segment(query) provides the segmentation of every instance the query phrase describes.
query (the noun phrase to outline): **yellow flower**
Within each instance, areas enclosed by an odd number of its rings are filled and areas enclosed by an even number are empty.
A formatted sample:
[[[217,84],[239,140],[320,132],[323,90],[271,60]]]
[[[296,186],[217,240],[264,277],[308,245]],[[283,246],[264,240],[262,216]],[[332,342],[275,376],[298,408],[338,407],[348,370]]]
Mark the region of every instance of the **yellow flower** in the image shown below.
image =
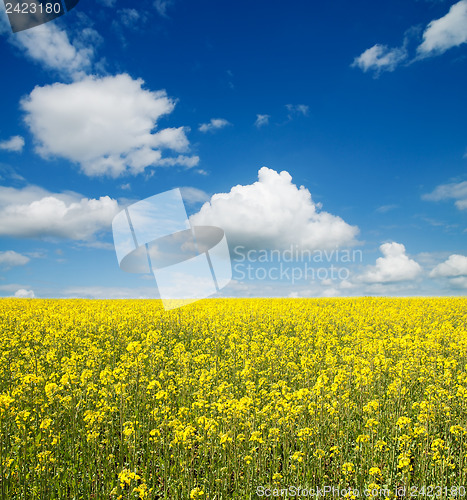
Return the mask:
[[[291,460],[299,462],[303,462],[304,454],[305,456],[304,452],[298,451],[291,456]]]
[[[314,456],[319,459],[323,458],[326,454],[324,450],[320,449],[316,449],[313,453]]]
[[[41,429],[45,430],[49,428],[52,422],[52,419],[48,418],[46,418],[41,422],[40,426],[40,430]]]
[[[371,428],[379,425],[379,421],[373,418],[369,418],[371,419],[368,419],[365,425],[366,428]]]
[[[353,463],[351,462],[346,462],[342,464],[342,470],[345,476],[346,475],[350,475],[355,471],[355,467]]]
[[[450,433],[451,433],[457,436],[466,434],[466,429],[463,427],[459,425],[454,425],[450,427]]]
[[[332,446],[330,449],[330,457],[333,457],[339,454],[340,451],[338,446]]]
[[[272,478],[274,483],[278,483],[283,478],[282,474],[278,473],[277,471],[276,473],[274,473]]]
[[[399,455],[398,460],[398,466],[397,464],[398,469],[400,469],[404,472],[408,472],[414,469],[411,463],[411,459],[410,456],[403,453]]]
[[[411,420],[409,417],[403,416],[399,418],[396,424],[396,426],[400,428],[401,429],[406,426],[410,425],[411,421]]]
[[[359,435],[356,440],[357,443],[365,443],[369,441],[370,440],[370,436],[367,434],[361,434],[363,435]]]
[[[198,487],[195,488],[190,491],[190,498],[191,500],[195,500],[200,498],[204,496],[204,490],[203,490]]]
[[[249,438],[250,443],[252,441],[256,441],[260,443],[264,443],[264,440],[263,440],[261,431],[254,431],[251,435],[250,440]]]
[[[138,481],[140,478],[140,476],[134,472],[127,469],[123,469],[118,475],[118,480],[119,478],[121,488],[124,488],[125,486],[129,486],[132,481]]]
[[[378,467],[371,467],[369,470],[370,477],[371,476],[381,476],[382,473],[380,468]]]

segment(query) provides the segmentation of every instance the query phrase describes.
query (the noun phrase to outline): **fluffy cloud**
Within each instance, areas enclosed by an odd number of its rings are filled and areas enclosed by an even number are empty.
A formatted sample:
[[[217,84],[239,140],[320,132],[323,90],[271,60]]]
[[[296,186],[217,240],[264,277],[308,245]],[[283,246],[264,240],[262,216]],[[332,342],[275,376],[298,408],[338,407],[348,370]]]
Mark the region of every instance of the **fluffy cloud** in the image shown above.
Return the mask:
[[[117,202],[107,196],[96,199],[89,199],[72,192],[58,193],[51,193],[37,186],[30,186],[20,189],[8,187],[0,187],[0,236],[32,238],[53,237],[69,238],[75,240],[89,240],[97,233],[103,230],[109,230],[113,218],[119,210]]]
[[[93,45],[80,43],[78,40],[71,42],[66,32],[58,27],[55,23],[47,23],[31,29],[19,32],[9,38],[11,43],[22,50],[27,56],[40,64],[46,69],[57,71],[61,75],[75,79],[83,77],[87,71],[91,69],[94,57],[94,52]],[[95,34],[94,30],[88,28],[85,32]]]
[[[208,132],[212,132],[216,130],[224,128],[230,124],[226,119],[216,118],[212,118],[209,123],[204,123],[199,126],[199,131],[203,132],[204,133]]]
[[[0,266],[8,269],[15,266],[22,266],[26,264],[30,261],[29,257],[16,252],[11,250],[7,251],[0,252]]]
[[[249,248],[268,249],[274,248],[286,249],[293,245],[308,249],[327,249],[354,244],[359,228],[349,225],[339,217],[323,211],[319,211],[319,206],[313,202],[309,191],[303,185],[299,188],[293,183],[290,174],[285,171],[279,173],[263,166],[258,173],[258,181],[250,185],[232,187],[230,193],[220,193],[212,196],[210,202],[205,203],[199,212],[191,217],[191,222],[196,225],[215,225],[224,229],[231,245],[242,245]]]
[[[431,21],[428,25],[423,34],[423,41],[417,49],[418,56],[424,57],[441,54],[453,47],[455,47],[467,42],[467,0],[462,0],[457,3],[452,5],[448,13],[443,17],[439,19]]]
[[[359,280],[368,283],[388,283],[397,282],[415,279],[421,274],[422,270],[421,266],[415,261],[409,258],[406,254],[406,250],[403,244],[393,242],[380,245],[380,251],[384,255],[376,260],[376,264],[366,271],[363,275],[359,276]]]
[[[457,254],[453,254],[445,261],[437,265],[430,273],[430,277],[449,277],[451,278],[463,276],[467,276],[467,257],[462,255]]]
[[[430,201],[441,201],[451,199],[455,200],[455,204],[458,209],[462,210],[467,208],[467,181],[456,183],[450,183],[437,186],[433,192],[423,195],[422,199]]]
[[[355,58],[352,64],[352,67],[359,67],[363,72],[373,71],[377,74],[383,71],[393,71],[402,62],[408,57],[405,48],[389,48],[385,45],[377,44],[366,50],[359,56]]]
[[[442,54],[451,48],[467,42],[467,0],[462,0],[451,6],[450,10],[444,17],[430,22],[423,33],[423,42],[417,47],[415,60]],[[377,75],[383,71],[392,71],[409,57],[407,48],[410,36],[417,31],[417,28],[412,28],[407,31],[402,47],[390,48],[385,45],[377,44],[366,50],[359,56],[354,59],[351,67],[357,67],[365,72],[370,71],[374,71]]]
[[[21,105],[26,114],[25,119],[37,143],[36,151],[43,157],[58,156],[79,164],[87,176],[106,176],[117,177],[126,173],[137,174],[149,166],[178,164],[190,167],[200,162],[197,156],[182,156],[163,158],[161,150],[170,150],[180,153],[189,150],[189,144],[184,127],[164,129],[154,132],[159,118],[172,112],[176,103],[163,91],[153,92],[142,88],[144,82],[140,79],[134,80],[126,74],[100,78],[91,77],[69,84],[56,84],[35,88],[28,97],[22,100]]]
[[[25,144],[24,138],[20,136],[14,136],[9,139],[1,142],[0,143],[0,149],[9,151],[14,152],[21,152]]]
[[[264,114],[257,114],[257,117],[255,122],[255,126],[258,128],[269,124],[270,115]]]
[[[33,290],[20,289],[16,291],[14,297],[19,298],[35,298],[35,294]]]

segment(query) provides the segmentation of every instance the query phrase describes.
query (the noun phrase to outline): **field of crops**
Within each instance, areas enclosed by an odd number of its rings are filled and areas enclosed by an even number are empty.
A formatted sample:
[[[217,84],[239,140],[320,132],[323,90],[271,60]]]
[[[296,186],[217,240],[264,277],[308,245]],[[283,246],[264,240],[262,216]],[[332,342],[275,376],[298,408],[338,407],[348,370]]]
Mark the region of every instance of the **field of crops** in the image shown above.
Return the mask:
[[[404,488],[409,498],[411,489],[445,498],[467,498],[467,370],[467,299],[458,298],[432,299],[243,299],[205,300],[166,313],[157,301],[130,300],[112,301],[0,299],[0,497],[11,499],[244,499],[285,494],[288,487],[308,489],[308,493],[326,485],[337,487],[349,497],[392,498]]]

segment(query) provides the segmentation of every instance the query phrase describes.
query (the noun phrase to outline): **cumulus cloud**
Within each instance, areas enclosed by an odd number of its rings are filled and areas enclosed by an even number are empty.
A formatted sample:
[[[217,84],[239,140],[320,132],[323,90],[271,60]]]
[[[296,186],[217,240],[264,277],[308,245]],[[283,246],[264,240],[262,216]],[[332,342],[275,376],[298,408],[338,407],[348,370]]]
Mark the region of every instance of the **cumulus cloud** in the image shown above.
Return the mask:
[[[249,248],[268,249],[288,249],[292,244],[307,249],[327,249],[356,244],[355,238],[359,230],[339,217],[323,211],[319,211],[320,206],[313,202],[310,192],[303,185],[299,188],[293,183],[290,174],[284,170],[280,173],[264,167],[258,172],[258,181],[250,185],[240,185],[233,187],[229,193],[214,194],[208,202],[204,204],[199,212],[191,217],[191,222],[196,225],[215,225],[224,229],[231,245],[242,245]]]
[[[380,246],[380,250],[384,257],[377,258],[375,266],[370,267],[364,274],[359,276],[359,280],[368,283],[388,283],[405,281],[415,279],[421,274],[422,270],[421,266],[415,261],[409,258],[406,254],[405,245],[394,242],[389,243],[385,243]]]
[[[422,199],[429,201],[442,201],[451,199],[455,200],[455,204],[458,209],[463,210],[467,209],[467,181],[456,183],[449,183],[440,185],[435,188],[433,192],[423,195]]]
[[[98,199],[88,199],[74,192],[51,193],[37,186],[30,186],[20,189],[0,186],[0,236],[28,238],[58,237],[76,240],[90,240],[100,231],[110,229],[112,219],[119,210],[117,201],[107,196],[103,196]]]
[[[91,70],[95,54],[93,44],[85,45],[80,43],[78,39],[71,42],[66,31],[61,29],[54,23],[47,23],[31,29],[22,31],[9,37],[10,42],[24,52],[26,56],[40,64],[46,69],[55,71],[64,76],[76,79],[83,77],[87,71]],[[88,32],[95,32],[87,28]]]
[[[16,291],[14,297],[19,298],[35,298],[35,294],[33,290],[20,289]]]
[[[269,124],[270,115],[264,114],[258,114],[256,115],[257,117],[255,122],[255,126],[258,128],[265,126]]]
[[[11,250],[7,251],[0,252],[0,266],[8,269],[12,267],[18,266],[22,266],[26,264],[30,261],[30,258],[26,256]]]
[[[449,49],[460,45],[467,42],[467,0],[462,0],[457,3],[452,5],[448,13],[443,17],[439,19],[431,21],[428,25],[423,34],[423,41],[417,49],[417,54],[421,57],[425,57],[442,54]]]
[[[377,75],[383,71],[393,71],[402,62],[407,58],[407,52],[405,48],[390,48],[385,45],[377,44],[366,50],[359,56],[355,58],[352,64],[352,67],[359,67],[363,72],[374,71]]]
[[[199,131],[204,132],[202,133],[211,132],[221,129],[226,127],[231,124],[225,119],[219,118],[212,118],[209,123],[204,123],[199,125]]]
[[[451,278],[463,276],[467,276],[467,257],[463,255],[453,254],[445,261],[437,265],[430,273],[430,277],[449,277]]]
[[[14,152],[20,152],[22,151],[25,144],[25,139],[21,136],[14,136],[7,140],[5,140],[0,142],[0,149],[9,151]]]
[[[143,172],[148,166],[179,165],[190,167],[197,165],[200,159],[195,156],[162,157],[162,149],[179,153],[189,151],[189,144],[184,127],[170,128],[154,131],[159,119],[173,111],[175,103],[163,90],[155,92],[143,89],[143,79],[132,79],[127,73],[100,78],[91,77],[69,84],[59,83],[36,88],[20,103],[26,114],[25,120],[35,138],[37,152],[45,158],[56,156],[67,159],[80,165],[82,171],[89,176],[110,176],[115,178],[126,173],[135,174]]]

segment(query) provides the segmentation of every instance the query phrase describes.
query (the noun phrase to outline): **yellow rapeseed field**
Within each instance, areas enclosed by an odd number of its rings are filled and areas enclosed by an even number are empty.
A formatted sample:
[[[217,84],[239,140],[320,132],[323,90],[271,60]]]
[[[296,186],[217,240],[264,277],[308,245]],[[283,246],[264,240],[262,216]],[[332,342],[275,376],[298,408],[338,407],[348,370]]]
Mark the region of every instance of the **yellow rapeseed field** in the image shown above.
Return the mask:
[[[406,299],[360,298],[352,299],[234,299],[205,300],[166,313],[158,301],[132,300],[113,301],[0,299],[0,493],[5,499],[243,499],[289,495],[306,489],[308,495],[328,485],[338,488],[340,497],[392,498],[404,496],[458,498],[467,497],[467,302],[466,298]]]

